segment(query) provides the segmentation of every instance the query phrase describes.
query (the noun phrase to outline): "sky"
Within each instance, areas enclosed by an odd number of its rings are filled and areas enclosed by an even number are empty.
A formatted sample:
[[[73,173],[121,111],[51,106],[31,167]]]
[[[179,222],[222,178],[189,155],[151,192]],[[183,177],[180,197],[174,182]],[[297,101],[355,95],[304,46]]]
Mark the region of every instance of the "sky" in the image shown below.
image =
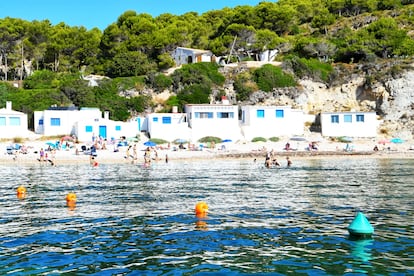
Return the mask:
[[[266,0],[21,0],[15,1],[5,0],[1,0],[0,11],[0,18],[10,17],[14,18],[18,18],[29,21],[38,20],[48,20],[54,25],[63,22],[70,26],[83,26],[89,29],[96,27],[103,30],[111,24],[117,21],[117,18],[127,10],[133,10],[138,13],[147,13],[155,17],[164,13],[170,13],[176,15],[180,15],[190,11],[194,11],[200,14],[210,10],[219,10],[225,7],[233,8],[240,5],[245,5],[254,6]]]

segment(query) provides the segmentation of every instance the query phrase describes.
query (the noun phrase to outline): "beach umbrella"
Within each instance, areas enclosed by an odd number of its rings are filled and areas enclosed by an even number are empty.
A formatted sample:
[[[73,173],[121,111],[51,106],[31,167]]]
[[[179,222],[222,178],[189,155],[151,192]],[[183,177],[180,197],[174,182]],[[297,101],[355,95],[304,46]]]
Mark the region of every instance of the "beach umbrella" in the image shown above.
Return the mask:
[[[65,141],[70,141],[74,140],[72,136],[66,135],[67,136],[63,136],[60,140]]]
[[[382,139],[378,141],[378,144],[380,144],[384,145],[390,143],[390,141],[386,139]]]
[[[232,142],[232,140],[230,139],[225,139],[221,141],[223,142],[221,143],[225,143]]]
[[[46,142],[46,145],[54,148],[56,147],[56,144],[52,142]]]
[[[148,141],[144,143],[145,146],[152,147],[156,146],[156,143],[152,141]]]
[[[390,140],[390,142],[396,144],[400,144],[404,142],[401,138],[394,138]]]

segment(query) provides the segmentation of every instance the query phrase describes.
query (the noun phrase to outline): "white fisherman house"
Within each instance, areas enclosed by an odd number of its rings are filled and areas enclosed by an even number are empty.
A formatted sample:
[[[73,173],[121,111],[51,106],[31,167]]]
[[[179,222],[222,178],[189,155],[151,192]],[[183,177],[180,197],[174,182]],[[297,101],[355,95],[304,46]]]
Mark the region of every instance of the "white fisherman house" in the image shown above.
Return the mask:
[[[305,117],[302,110],[293,109],[289,106],[242,106],[241,109],[241,123],[240,123],[242,131],[246,140],[250,140],[256,137],[263,137],[267,139],[271,137],[303,135],[304,131],[304,123]]]
[[[85,142],[94,140],[93,137],[101,137],[109,141],[118,139],[123,136],[127,138],[130,137],[136,137],[140,132],[139,128],[140,128],[139,122],[136,120],[132,120],[128,122],[114,121],[109,119],[109,112],[105,110],[103,117],[84,119],[77,121],[74,125],[74,135],[76,135],[79,141],[83,141]]]
[[[173,55],[173,57],[175,61],[176,66],[180,66],[184,64],[188,64],[202,62],[215,62],[215,57],[211,51],[207,50],[196,49],[190,48],[181,47],[177,47]]]
[[[224,140],[229,139],[235,141],[240,140],[242,137],[239,125],[238,114],[238,105],[230,105],[225,103],[221,104],[190,104],[185,106],[185,111],[187,115],[188,125],[191,130],[191,141],[195,142],[206,136],[213,136],[218,137]]]
[[[152,113],[147,115],[147,131],[150,138],[158,138],[166,140],[171,142],[178,139],[187,141],[191,140],[190,134],[190,130],[187,121],[187,117],[185,113]]]
[[[12,102],[8,101],[6,103],[6,108],[0,109],[0,138],[10,138],[21,137],[23,138],[28,137],[29,132],[28,129],[28,121],[27,114],[20,112],[12,110]]]
[[[322,136],[331,137],[343,137],[341,136],[368,138],[377,136],[377,128],[379,124],[376,113],[374,112],[327,112],[325,113],[321,113],[320,119],[321,121],[321,128]]]
[[[113,121],[109,119],[109,112],[104,112],[104,117],[102,117],[102,112],[97,108],[78,108],[73,106],[71,107],[57,107],[55,106],[43,111],[34,111],[34,121],[35,133],[47,136],[70,135],[76,135],[79,141],[92,141],[92,136],[99,137],[99,136],[105,139],[117,139],[122,136],[129,137],[136,137],[140,132],[142,118],[137,118],[129,122]]]
[[[98,119],[102,117],[101,111],[97,108],[83,108],[79,109],[75,106],[67,107],[61,107],[53,106],[43,111],[34,111],[34,129],[35,133],[47,136],[67,135],[71,135],[75,133],[75,123],[81,120]]]

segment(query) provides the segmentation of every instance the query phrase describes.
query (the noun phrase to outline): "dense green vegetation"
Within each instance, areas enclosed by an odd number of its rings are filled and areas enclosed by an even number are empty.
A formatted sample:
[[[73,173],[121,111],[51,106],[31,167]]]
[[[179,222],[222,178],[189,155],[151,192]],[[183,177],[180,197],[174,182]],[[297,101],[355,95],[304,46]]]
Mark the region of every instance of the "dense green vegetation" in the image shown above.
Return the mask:
[[[211,50],[218,57],[236,53],[239,60],[250,60],[266,49],[278,49],[277,60],[283,62],[282,68],[268,66],[233,76],[235,90],[239,101],[245,100],[256,90],[270,91],[276,87],[294,86],[298,78],[308,77],[328,83],[336,76],[334,67],[362,63],[369,64],[378,63],[382,60],[400,60],[410,58],[414,55],[414,0],[280,0],[276,2],[262,2],[255,6],[241,6],[211,11],[201,14],[190,12],[182,15],[162,14],[154,18],[147,14],[139,14],[134,11],[127,11],[120,15],[117,20],[102,31],[96,28],[89,30],[83,27],[69,26],[63,23],[53,25],[47,20],[30,22],[10,17],[0,19],[0,80],[23,80],[23,89],[16,89],[5,83],[0,83],[0,104],[4,105],[6,100],[12,100],[14,109],[29,113],[35,110],[41,110],[53,104],[61,105],[94,106],[110,111],[112,120],[125,120],[132,114],[141,112],[153,105],[145,93],[125,96],[124,92],[128,90],[141,91],[149,87],[158,92],[168,89],[176,94],[165,103],[164,112],[177,104],[180,110],[185,103],[209,103],[210,92],[224,84],[225,78],[220,72],[217,65],[205,63],[184,66],[169,76],[159,73],[175,65],[171,55],[177,46],[181,46]],[[112,78],[101,81],[99,86],[91,87],[80,76],[89,74],[103,75]],[[399,66],[393,66],[393,75]]]

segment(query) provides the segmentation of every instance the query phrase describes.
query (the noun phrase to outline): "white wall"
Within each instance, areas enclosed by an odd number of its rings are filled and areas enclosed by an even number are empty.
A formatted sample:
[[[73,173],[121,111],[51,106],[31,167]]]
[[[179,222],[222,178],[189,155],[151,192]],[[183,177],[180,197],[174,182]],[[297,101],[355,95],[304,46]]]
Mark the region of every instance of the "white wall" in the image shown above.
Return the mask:
[[[100,110],[96,108],[83,108],[80,110],[54,110],[34,111],[34,125],[35,133],[40,134],[47,136],[63,135],[74,134],[74,129],[75,123],[81,120],[90,120],[88,119],[98,120],[103,116]],[[60,118],[60,126],[51,126],[51,118]],[[43,120],[43,125],[44,126],[40,125],[40,120]]]
[[[230,139],[234,141],[242,139],[241,131],[239,126],[238,115],[238,106],[226,105],[209,105],[186,105],[185,109],[191,130],[191,137],[192,142],[197,142],[201,138],[207,136],[213,136],[218,137],[222,139]],[[212,118],[197,118],[196,113],[205,113],[212,112]],[[217,113],[232,113],[234,117],[230,118],[218,118]]]
[[[106,138],[109,142],[112,138],[118,139],[122,136],[129,137],[135,137],[139,134],[139,130],[137,128],[137,122],[133,120],[128,122],[114,121],[106,119],[92,120],[84,120],[78,121],[75,125],[75,134],[80,142],[92,142],[92,136],[98,137],[100,134],[100,127],[106,128]]]
[[[330,113],[321,113],[321,121],[322,135],[328,137],[339,137],[343,136],[356,137],[364,137],[368,138],[377,136],[377,128],[379,124],[375,112],[334,112]],[[357,115],[364,115],[364,122],[357,122]],[[336,123],[332,123],[332,116],[338,116],[339,121]],[[345,115],[351,116],[351,122],[345,122]]]
[[[12,110],[12,103],[8,101],[5,108],[0,109],[0,118],[1,122],[0,127],[0,138],[12,138],[19,137],[23,138],[28,137],[29,132],[28,129],[28,123],[27,114],[26,114]]]
[[[303,111],[292,109],[288,106],[241,106],[242,116],[241,126],[246,140],[250,140],[255,137],[263,137],[267,139],[271,137],[289,136],[298,135],[303,135],[304,131],[304,116]],[[264,110],[264,117],[258,117],[257,114],[258,110]],[[276,117],[276,110],[283,111],[283,117]]]
[[[148,132],[151,138],[158,138],[166,140],[171,142],[177,139],[181,139],[190,140],[190,129],[188,128],[187,117],[185,113],[153,113],[147,115],[148,128]]]

